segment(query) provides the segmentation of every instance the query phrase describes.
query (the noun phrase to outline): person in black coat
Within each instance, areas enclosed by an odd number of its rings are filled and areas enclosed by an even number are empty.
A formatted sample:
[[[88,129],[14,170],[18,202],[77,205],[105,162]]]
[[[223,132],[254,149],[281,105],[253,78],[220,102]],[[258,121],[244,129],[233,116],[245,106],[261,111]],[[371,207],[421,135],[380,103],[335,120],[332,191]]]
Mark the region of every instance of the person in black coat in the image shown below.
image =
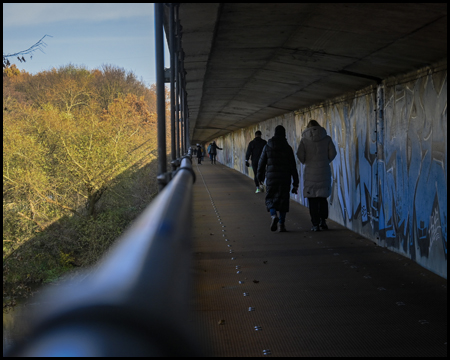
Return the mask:
[[[198,164],[201,164],[202,159],[203,155],[202,148],[200,144],[197,144],[197,152]]]
[[[299,177],[297,171],[294,153],[291,146],[287,143],[285,128],[280,125],[275,128],[275,136],[270,139],[264,148],[259,161],[257,174],[260,182],[264,182],[264,172],[266,181],[266,189],[267,191],[265,201],[267,208],[271,215],[271,230],[276,232],[279,222],[280,226],[279,232],[286,232],[285,222],[286,214],[289,210],[291,179],[293,179],[293,184],[292,193],[297,194],[299,183]],[[277,210],[280,216],[278,217]]]
[[[245,158],[245,165],[249,168],[249,159],[251,158],[252,163],[252,167],[254,174],[254,180],[256,187],[256,193],[263,191],[263,187],[261,186],[259,181],[257,177],[258,163],[264,147],[267,143],[267,141],[261,138],[262,133],[259,130],[255,132],[255,136],[254,140],[250,141],[247,150]]]

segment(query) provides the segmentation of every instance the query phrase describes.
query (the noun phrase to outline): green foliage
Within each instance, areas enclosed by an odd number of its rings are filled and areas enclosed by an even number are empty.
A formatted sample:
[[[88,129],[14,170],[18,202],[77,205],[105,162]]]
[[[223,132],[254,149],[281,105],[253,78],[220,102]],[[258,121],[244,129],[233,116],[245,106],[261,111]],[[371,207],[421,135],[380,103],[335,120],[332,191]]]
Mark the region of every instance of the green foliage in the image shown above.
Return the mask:
[[[15,76],[4,76],[3,89],[3,263],[4,283],[44,282],[53,281],[68,270],[94,263],[150,201],[157,191],[155,155],[156,150],[155,97],[154,91],[145,87],[132,73],[126,73],[123,69],[106,66],[101,70],[90,71],[73,65],[32,75],[25,73]]]

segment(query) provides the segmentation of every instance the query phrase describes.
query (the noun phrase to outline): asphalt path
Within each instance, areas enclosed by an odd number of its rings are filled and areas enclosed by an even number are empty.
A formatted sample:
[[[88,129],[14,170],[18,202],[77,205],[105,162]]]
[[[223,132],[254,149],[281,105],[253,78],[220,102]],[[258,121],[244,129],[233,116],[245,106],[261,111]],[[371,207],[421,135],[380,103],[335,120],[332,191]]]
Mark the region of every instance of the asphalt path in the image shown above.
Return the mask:
[[[390,251],[332,221],[328,221],[329,231],[312,232],[308,209],[292,200],[286,222],[287,232],[279,233],[270,231],[271,218],[264,204],[265,193],[255,194],[253,179],[225,166],[204,161],[203,165],[193,164],[196,175],[193,198],[193,290],[191,320],[196,336],[203,345],[205,356],[447,356],[447,280],[427,270],[401,255]]]

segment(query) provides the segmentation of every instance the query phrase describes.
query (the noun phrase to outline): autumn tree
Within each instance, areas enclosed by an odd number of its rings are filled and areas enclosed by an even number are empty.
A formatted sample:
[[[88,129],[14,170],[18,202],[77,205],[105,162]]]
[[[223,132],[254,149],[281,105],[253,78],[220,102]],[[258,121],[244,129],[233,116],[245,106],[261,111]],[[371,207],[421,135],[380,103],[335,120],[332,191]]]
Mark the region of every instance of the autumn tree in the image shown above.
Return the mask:
[[[17,87],[35,107],[41,107],[46,103],[54,106],[58,109],[70,113],[75,108],[79,109],[88,105],[93,93],[92,84],[93,77],[90,71],[83,68],[78,68],[70,64],[58,69],[53,68],[51,71],[44,71],[30,77],[24,81]]]
[[[3,76],[10,77],[18,76],[20,75],[20,71],[15,64],[11,64],[13,65],[7,67],[3,69]]]
[[[114,182],[116,177],[131,167],[150,162],[156,155],[155,115],[145,98],[151,96],[150,91],[123,73],[115,79],[122,88],[137,92],[141,96],[131,93],[116,93],[117,97],[108,102],[101,98],[97,73],[67,65],[57,70],[43,72],[11,85],[16,94],[23,94],[26,100],[15,103],[9,110],[7,103],[11,103],[11,96],[6,100],[4,91],[3,133],[3,182],[4,214],[9,222],[15,215],[16,221],[32,223],[38,232],[63,214],[94,215],[97,203]]]
[[[110,66],[104,66],[100,69],[90,70],[71,64],[32,75],[9,66],[3,77],[3,227],[4,281],[51,279],[65,271],[76,263],[83,265],[93,264],[157,193],[156,170],[156,97],[155,92],[136,79],[133,73]]]
[[[125,69],[108,65],[102,65],[101,70],[95,70],[93,73],[94,77],[93,84],[95,95],[101,107],[106,109],[113,100],[123,95],[130,93],[140,96],[144,96],[149,106],[153,106],[153,102],[151,98],[153,91],[149,92],[147,88],[139,81],[137,79],[133,72],[127,72]]]

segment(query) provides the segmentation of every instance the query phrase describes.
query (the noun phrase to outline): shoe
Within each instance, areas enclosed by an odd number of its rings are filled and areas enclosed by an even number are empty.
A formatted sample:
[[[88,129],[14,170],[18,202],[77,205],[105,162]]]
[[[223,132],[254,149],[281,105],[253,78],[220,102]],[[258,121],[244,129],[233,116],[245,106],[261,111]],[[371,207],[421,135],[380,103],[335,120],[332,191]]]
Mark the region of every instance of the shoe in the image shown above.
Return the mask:
[[[311,231],[318,232],[316,231],[320,231],[320,229],[318,225],[317,226],[313,226],[311,229]]]
[[[265,190],[264,185],[262,185],[259,187],[260,191],[261,192],[265,192]]]
[[[259,187],[257,187],[255,193],[260,193],[261,191]]]
[[[278,224],[279,220],[280,219],[276,216],[272,216],[271,229],[270,227],[271,231],[276,231],[277,229]]]
[[[278,231],[281,232],[287,232],[287,230],[285,226],[285,224],[280,224],[280,227]]]
[[[319,225],[322,230],[328,230],[328,227],[325,220],[321,220]]]

